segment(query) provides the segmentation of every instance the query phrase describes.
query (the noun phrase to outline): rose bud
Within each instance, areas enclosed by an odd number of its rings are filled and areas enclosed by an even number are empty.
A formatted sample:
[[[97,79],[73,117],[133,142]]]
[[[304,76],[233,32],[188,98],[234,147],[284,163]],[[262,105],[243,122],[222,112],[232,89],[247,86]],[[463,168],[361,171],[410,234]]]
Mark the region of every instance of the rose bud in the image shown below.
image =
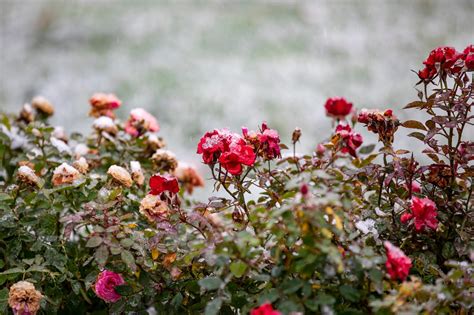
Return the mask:
[[[134,182],[141,186],[144,182],[144,176],[140,163],[137,161],[131,161],[130,163],[131,175]]]
[[[103,131],[113,135],[117,134],[118,130],[117,126],[111,118],[106,116],[102,116],[98,118],[93,122],[93,127],[99,132]]]
[[[30,104],[26,103],[27,104],[24,104],[20,112],[19,118],[25,122],[27,123],[31,123],[35,118],[34,114],[33,109]]]
[[[69,184],[80,177],[80,174],[78,170],[66,163],[62,163],[61,165],[56,168],[53,172],[52,182],[54,186],[56,186],[64,184]]]
[[[302,133],[300,128],[296,127],[293,132],[292,135],[292,143],[295,143],[299,141],[302,134]]]
[[[121,285],[126,284],[123,278],[120,274],[107,270],[103,270],[98,276],[94,285],[93,284],[93,289],[97,296],[106,302],[112,303],[116,302],[121,299],[121,295],[115,291],[115,287]]]
[[[84,157],[80,157],[80,158],[73,162],[73,167],[77,169],[80,173],[85,174],[88,172],[89,168],[89,166],[86,159]]]
[[[43,296],[39,291],[37,291],[32,283],[25,281],[19,281],[11,286],[9,290],[8,303],[12,310],[15,315],[35,315],[39,311],[40,307],[40,303]]]
[[[170,214],[170,210],[166,202],[162,201],[158,195],[149,194],[144,197],[140,203],[140,207],[139,209],[140,213],[146,217],[150,223],[160,222],[166,220]]]
[[[52,116],[54,113],[54,108],[52,104],[45,98],[42,96],[37,96],[33,98],[31,103],[33,108],[34,108],[41,113],[47,116]]]
[[[107,172],[114,180],[116,182],[126,187],[131,187],[133,183],[132,177],[131,176],[129,172],[124,168],[116,165],[111,165],[113,166],[110,166]]]

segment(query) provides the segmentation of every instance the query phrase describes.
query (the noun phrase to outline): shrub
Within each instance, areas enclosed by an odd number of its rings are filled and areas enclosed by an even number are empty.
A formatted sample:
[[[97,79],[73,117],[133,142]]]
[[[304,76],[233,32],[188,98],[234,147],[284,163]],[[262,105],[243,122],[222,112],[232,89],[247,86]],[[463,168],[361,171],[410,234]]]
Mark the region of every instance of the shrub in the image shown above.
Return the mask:
[[[191,196],[194,188],[205,184],[196,169],[179,161],[173,153],[164,149],[164,140],[156,136],[159,126],[155,118],[142,109],[134,109],[126,123],[116,119],[114,112],[122,103],[115,95],[97,93],[90,100],[93,131],[87,136],[75,132],[68,137],[62,129],[48,125],[47,118],[55,112],[50,102],[40,97],[25,105],[18,116],[2,115],[0,137],[1,184],[0,259],[0,313],[13,309],[16,314],[49,314],[146,313],[151,307],[159,313],[251,314],[312,313],[334,314],[395,313],[469,313],[473,306],[473,239],[474,233],[472,204],[474,145],[472,141],[473,105],[472,50],[472,44],[462,54],[449,47],[436,48],[428,57],[419,73],[419,99],[404,107],[425,112],[426,122],[411,120],[400,122],[391,110],[356,110],[344,98],[330,98],[326,104],[327,115],[335,122],[333,134],[310,155],[296,154],[296,147],[302,134],[298,127],[293,134],[290,149],[280,142],[279,134],[265,123],[255,132],[245,128],[238,134],[225,129],[216,129],[206,133],[198,143],[197,152],[208,167],[214,191],[223,191],[227,197],[212,197],[204,202],[195,202]],[[421,141],[415,151],[393,148],[394,138],[400,128],[415,129],[408,136]],[[357,131],[365,128],[379,136],[379,145],[365,144]]]

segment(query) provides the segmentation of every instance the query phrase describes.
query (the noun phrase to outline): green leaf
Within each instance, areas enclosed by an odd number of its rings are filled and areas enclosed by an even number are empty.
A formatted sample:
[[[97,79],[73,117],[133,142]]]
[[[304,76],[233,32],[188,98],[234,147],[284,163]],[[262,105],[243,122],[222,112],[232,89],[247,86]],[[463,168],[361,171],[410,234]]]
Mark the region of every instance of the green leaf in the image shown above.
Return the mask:
[[[283,293],[288,294],[294,293],[300,289],[303,285],[304,283],[302,280],[298,279],[291,279],[283,282],[282,287]]]
[[[244,262],[238,261],[236,262],[231,263],[230,267],[230,271],[231,271],[233,275],[239,278],[243,276],[247,268],[247,266]]]
[[[216,297],[218,298],[215,298],[211,301],[207,303],[205,310],[205,315],[217,315],[222,305],[222,301],[223,302],[221,297]]]
[[[99,266],[103,267],[106,263],[108,258],[109,252],[107,246],[103,245],[101,245],[96,251],[94,254],[94,257]]]
[[[369,153],[373,152],[374,148],[375,148],[375,144],[371,144],[366,146],[361,147],[361,149],[359,151],[360,154],[371,154]]]
[[[134,292],[133,288],[129,285],[125,285],[120,285],[115,287],[114,290],[119,294],[122,296],[128,296],[133,294]]]
[[[124,247],[127,248],[131,247],[134,243],[132,239],[128,238],[127,238],[120,240],[120,244]]]
[[[22,268],[17,267],[13,268],[12,268],[4,271],[0,273],[0,275],[4,275],[17,274],[23,273],[26,271]]]
[[[199,280],[199,282],[198,282],[201,287],[207,290],[215,290],[219,288],[221,286],[222,282],[220,278],[216,277],[209,277]]]
[[[183,297],[183,296],[179,291],[173,298],[171,301],[171,305],[176,309],[180,306],[182,305]]]
[[[86,244],[86,247],[91,247],[89,248],[97,247],[102,244],[103,238],[99,236],[94,236],[90,238]]]
[[[322,292],[319,292],[316,298],[316,302],[321,305],[325,305],[334,304],[336,300],[335,299],[334,297],[326,293]]]
[[[126,263],[129,268],[134,271],[135,271],[136,268],[135,259],[131,252],[127,250],[125,250],[121,252],[121,257],[122,261]]]
[[[360,299],[360,295],[357,289],[354,288],[348,285],[341,285],[339,289],[340,292],[344,298],[352,302],[356,302]]]

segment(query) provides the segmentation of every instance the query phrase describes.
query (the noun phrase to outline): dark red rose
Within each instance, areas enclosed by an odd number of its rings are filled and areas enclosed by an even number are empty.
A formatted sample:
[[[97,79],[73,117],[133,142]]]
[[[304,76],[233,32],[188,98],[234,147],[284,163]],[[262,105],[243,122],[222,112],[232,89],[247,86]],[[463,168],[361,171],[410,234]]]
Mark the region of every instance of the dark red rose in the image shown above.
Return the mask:
[[[430,81],[437,75],[439,70],[443,70],[444,73],[454,74],[458,72],[462,69],[462,62],[460,61],[464,55],[454,50],[456,49],[452,47],[443,46],[435,49],[431,51],[427,59],[423,63],[426,67],[417,73],[421,80],[426,81]]]
[[[352,103],[347,102],[344,98],[340,97],[338,97],[328,98],[325,104],[326,114],[331,117],[342,119],[350,113],[351,113],[353,105]]]
[[[169,191],[170,193],[175,194],[179,192],[179,186],[177,178],[173,176],[167,175],[161,175],[158,174],[154,175],[150,178],[149,183],[151,189],[150,194],[154,195],[158,195],[165,191]]]

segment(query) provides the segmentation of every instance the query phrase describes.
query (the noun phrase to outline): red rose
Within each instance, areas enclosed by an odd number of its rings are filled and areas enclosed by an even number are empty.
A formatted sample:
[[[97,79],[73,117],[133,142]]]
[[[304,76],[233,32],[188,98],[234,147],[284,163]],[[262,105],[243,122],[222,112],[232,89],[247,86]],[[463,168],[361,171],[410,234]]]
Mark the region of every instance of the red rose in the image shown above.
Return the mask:
[[[424,198],[422,199],[417,197],[413,197],[411,204],[411,210],[414,218],[415,230],[418,231],[422,231],[426,227],[436,230],[438,225],[436,205],[433,201],[428,198]]]
[[[387,252],[386,269],[392,280],[398,279],[403,281],[407,278],[410,269],[412,265],[411,259],[404,254],[402,250],[385,240],[384,245]]]
[[[179,192],[179,186],[177,178],[173,176],[167,175],[161,175],[158,174],[154,175],[150,178],[149,183],[151,189],[150,194],[154,195],[158,195],[165,191],[169,191],[170,193],[175,194]]]
[[[464,49],[462,58],[464,59],[465,65],[468,71],[470,71],[474,70],[474,45],[471,44]]]
[[[278,311],[273,309],[272,305],[269,303],[265,303],[258,307],[252,309],[250,313],[250,315],[280,315],[282,314]]]
[[[413,214],[407,212],[405,213],[400,217],[400,221],[404,224],[405,224],[410,220],[413,218]]]
[[[336,130],[336,134],[339,135],[342,140],[342,147],[341,152],[344,153],[348,153],[354,157],[356,157],[356,150],[363,142],[362,136],[358,133],[354,133],[349,125],[343,125],[341,124],[337,126]]]
[[[228,151],[225,152],[220,156],[219,161],[224,169],[226,169],[230,174],[235,175],[240,175],[242,172],[242,165],[252,166],[255,162],[256,156],[252,147],[246,144],[242,138],[239,142],[231,144]]]
[[[431,81],[437,74],[440,69],[451,74],[459,72],[462,68],[462,65],[457,62],[464,56],[458,52],[452,47],[443,46],[435,49],[431,51],[427,59],[423,63],[426,67],[417,73],[422,81]]]
[[[325,107],[327,116],[333,117],[335,118],[342,119],[350,113],[351,113],[353,105],[352,103],[347,102],[344,98],[340,97],[333,97],[326,100]]]
[[[197,153],[202,155],[203,161],[206,164],[212,164],[216,163],[220,156],[224,151],[228,151],[231,144],[238,141],[242,139],[239,135],[232,133],[225,129],[216,129],[206,133],[199,141],[197,149]]]

